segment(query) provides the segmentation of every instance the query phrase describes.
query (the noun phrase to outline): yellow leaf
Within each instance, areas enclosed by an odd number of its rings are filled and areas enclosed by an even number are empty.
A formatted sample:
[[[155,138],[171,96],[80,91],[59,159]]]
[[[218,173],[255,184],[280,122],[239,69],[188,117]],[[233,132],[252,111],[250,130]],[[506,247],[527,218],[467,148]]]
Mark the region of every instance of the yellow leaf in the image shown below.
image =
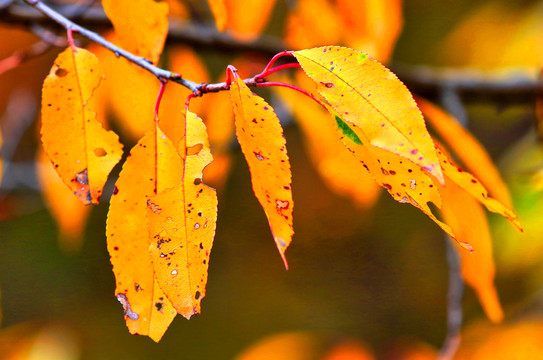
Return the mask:
[[[115,31],[119,38],[121,47],[134,54],[145,58],[149,60],[153,63],[157,62],[163,48],[168,30],[168,22],[167,17],[169,4],[152,0],[102,0],[103,7],[108,17],[114,25]]]
[[[287,268],[285,252],[291,241],[293,233],[292,220],[293,201],[291,187],[291,174],[285,139],[278,119],[270,105],[265,102],[262,98],[253,94],[234,71],[234,78],[230,88],[230,94],[235,116],[236,134],[250,170],[254,193],[265,211],[277,247]]]
[[[492,253],[492,244],[490,232],[485,212],[477,200],[454,183],[446,176],[446,185],[440,188],[443,200],[442,213],[446,222],[451,226],[458,241],[468,243],[475,249],[472,253],[468,252],[462,249],[457,249],[461,259],[462,275],[467,284],[474,288],[488,317],[494,322],[499,322],[503,317],[503,312],[494,285],[495,268]]]
[[[43,85],[42,104],[42,120],[41,135],[44,149],[64,182],[83,203],[98,203],[99,198],[110,171],[120,159],[122,154],[122,146],[118,141],[118,136],[114,132],[104,130],[96,119],[96,108],[93,96],[94,91],[99,85],[103,75],[97,59],[93,54],[83,49],[72,50],[68,48],[58,56],[52,68]]]
[[[226,30],[228,16],[226,7],[225,0],[208,0],[208,3],[214,17],[217,28],[221,32]]]
[[[360,208],[370,208],[376,201],[379,194],[379,188],[377,184],[360,162],[347,150],[337,134],[337,126],[329,113],[311,99],[300,93],[279,86],[276,90],[284,101],[291,107],[294,116],[304,135],[307,151],[321,177],[331,190],[351,200]],[[305,77],[299,76],[296,81],[305,89],[309,80]]]
[[[233,32],[232,35],[237,38],[244,41],[255,40],[264,29],[268,22],[275,4],[276,0],[253,0],[249,1],[229,0],[225,0],[227,14],[228,28]]]
[[[344,120],[361,130],[371,145],[387,150],[409,160],[427,170],[443,184],[443,176],[432,141],[426,129],[423,117],[410,93],[392,72],[365,54],[351,49],[340,47],[322,47],[307,50],[297,51],[294,54],[305,72],[316,84],[319,92],[340,116]]]
[[[488,193],[484,186],[472,175],[456,166],[439,147],[436,146],[437,153],[439,157],[443,173],[453,182],[476,199],[490,211],[501,215],[508,219],[515,227],[522,231],[522,226],[516,214],[496,199],[489,197]]]
[[[390,59],[393,50],[403,25],[402,10],[402,0],[337,0],[337,8],[341,17],[347,46],[357,49],[362,50],[379,61],[386,62]]]
[[[172,143],[157,126],[156,127],[145,135],[131,151],[130,155],[124,164],[111,199],[106,228],[109,253],[116,280],[115,294],[124,307],[127,326],[132,334],[148,335],[158,342],[177,313],[155,279],[154,271],[149,250],[150,244],[149,233],[146,218],[149,197],[158,191],[173,187],[183,180],[181,172],[173,169],[182,169],[182,160]]]
[[[64,250],[71,252],[78,250],[80,248],[87,219],[91,208],[82,204],[66,187],[54,169],[51,163],[43,151],[39,151],[37,158],[37,172],[46,204],[57,223],[59,228],[59,243]]]
[[[508,207],[512,207],[511,197],[507,188],[491,159],[481,144],[454,118],[433,104],[421,98],[417,98],[416,100],[423,114],[432,127],[441,137],[446,142],[448,146],[466,166],[485,186],[494,197]]]
[[[147,204],[147,216],[150,234],[150,252],[156,279],[164,293],[178,312],[188,319],[193,315],[200,312],[200,300],[205,296],[209,258],[215,232],[217,215],[217,198],[215,190],[202,183],[202,172],[204,167],[212,161],[205,127],[202,121],[189,111],[187,116],[186,145],[187,153],[181,168],[168,168],[169,171],[181,172],[182,182],[163,190],[164,183],[158,182],[158,194],[149,198]]]
[[[297,0],[295,10],[289,14],[286,27],[285,41],[289,48],[296,49],[303,49],[312,47],[338,43],[341,39],[343,27],[336,8],[328,0]]]

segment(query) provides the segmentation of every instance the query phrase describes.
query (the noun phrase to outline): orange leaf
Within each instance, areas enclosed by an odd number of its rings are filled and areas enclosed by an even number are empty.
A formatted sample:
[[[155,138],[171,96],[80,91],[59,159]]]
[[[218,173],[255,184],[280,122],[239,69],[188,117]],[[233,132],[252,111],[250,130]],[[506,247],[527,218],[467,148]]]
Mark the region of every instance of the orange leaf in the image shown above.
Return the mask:
[[[150,242],[146,218],[148,199],[156,191],[173,187],[182,181],[182,174],[174,169],[182,169],[182,160],[174,146],[157,126],[145,135],[131,151],[130,155],[124,164],[111,199],[107,222],[108,249],[116,280],[115,294],[125,309],[125,317],[129,331],[133,334],[148,335],[158,342],[177,313],[155,279],[154,271],[149,250]]]
[[[122,146],[118,141],[118,136],[114,132],[104,130],[96,119],[96,108],[93,93],[99,85],[103,75],[97,59],[93,54],[83,49],[72,50],[68,48],[58,56],[52,68],[43,85],[42,106],[42,120],[41,135],[44,149],[64,182],[83,203],[98,203],[99,198],[110,171],[120,159],[122,154]]]
[[[517,228],[522,231],[522,226],[516,214],[497,200],[489,197],[488,193],[484,186],[472,175],[456,166],[439,147],[436,146],[437,153],[444,173],[449,179],[484,205],[489,211],[500,214],[509,220]]]
[[[377,200],[379,193],[379,188],[374,180],[360,162],[347,150],[337,134],[337,128],[329,114],[311,99],[300,93],[279,86],[276,90],[284,101],[291,107],[294,116],[304,135],[307,151],[321,177],[331,190],[351,200],[360,208],[367,208],[372,206]],[[310,81],[307,77],[297,77],[298,83]]]
[[[217,28],[221,32],[226,30],[228,16],[226,7],[225,0],[208,0],[209,6],[213,14]]]
[[[256,39],[268,22],[275,4],[276,0],[255,0],[249,1],[229,0],[225,0],[227,15],[228,27],[236,38],[247,41]]]
[[[305,72],[316,84],[319,92],[340,116],[344,120],[361,130],[371,145],[387,150],[409,160],[427,170],[443,184],[443,176],[432,141],[426,129],[424,120],[410,93],[392,72],[365,54],[351,49],[340,47],[322,47],[307,50],[297,51],[294,54]]]
[[[157,62],[163,48],[168,30],[168,22],[167,18],[168,10],[168,4],[151,0],[103,0],[102,2],[105,12],[113,24],[120,41],[121,47],[128,51],[145,58],[149,60],[153,63]]]
[[[283,259],[286,268],[288,268],[285,256],[285,251],[289,245],[293,234],[292,219],[293,202],[291,187],[291,175],[289,159],[287,153],[285,140],[279,120],[271,107],[260,96],[254,95],[234,71],[230,94],[235,116],[236,134],[250,170],[254,193],[265,211],[276,244]]]
[[[433,104],[421,98],[417,98],[416,100],[423,114],[432,127],[441,137],[473,174],[481,181],[494,197],[508,207],[512,206],[511,198],[508,190],[493,162],[481,144],[454,118]]]
[[[51,163],[43,151],[39,151],[37,158],[37,171],[43,194],[46,204],[57,223],[59,228],[59,242],[62,248],[67,251],[72,252],[80,248],[87,219],[91,208],[82,204],[66,187],[54,169]]]
[[[336,8],[328,0],[297,0],[295,10],[289,14],[286,27],[285,41],[289,48],[296,49],[302,49],[331,44],[337,44],[340,40],[343,32],[343,28]]]
[[[477,200],[454,183],[446,176],[446,185],[441,190],[443,201],[442,211],[445,221],[451,226],[458,241],[468,243],[476,250],[470,253],[459,248],[458,252],[461,258],[462,275],[464,279],[476,292],[489,319],[495,322],[501,321],[503,314],[494,284],[495,267],[492,255],[492,245],[490,232],[485,212]]]
[[[147,202],[147,216],[150,234],[150,252],[156,279],[162,290],[178,312],[188,319],[193,315],[200,312],[200,300],[205,296],[209,258],[215,232],[217,216],[217,198],[215,190],[202,183],[202,172],[204,167],[212,161],[205,127],[202,121],[189,111],[187,118],[186,142],[187,154],[181,168],[168,168],[168,171],[181,172],[182,181],[174,186],[163,190],[159,176],[158,195],[150,196]]]
[[[402,11],[402,0],[337,0],[337,4],[338,12],[341,16],[347,45],[356,49],[362,50],[378,60],[384,62],[388,62],[392,54],[394,46],[403,26]]]

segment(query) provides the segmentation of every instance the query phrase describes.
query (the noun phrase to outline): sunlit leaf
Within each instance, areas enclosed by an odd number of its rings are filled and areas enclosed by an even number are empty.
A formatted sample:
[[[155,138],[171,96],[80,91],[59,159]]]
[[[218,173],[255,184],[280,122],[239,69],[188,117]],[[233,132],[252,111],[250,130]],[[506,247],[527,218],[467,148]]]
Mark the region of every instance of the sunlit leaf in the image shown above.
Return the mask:
[[[426,119],[432,127],[441,137],[447,144],[449,149],[451,149],[466,166],[468,170],[474,174],[489,191],[491,195],[508,207],[512,207],[511,197],[508,190],[499,173],[485,149],[482,146],[457,120],[433,104],[421,98],[416,98],[417,102]]]
[[[284,101],[290,106],[297,123],[303,132],[306,143],[307,152],[314,164],[319,174],[327,185],[335,192],[352,200],[359,208],[367,208],[372,206],[378,198],[379,192],[378,185],[359,161],[347,150],[337,134],[337,125],[328,112],[311,99],[300,93],[281,87],[276,90]],[[303,89],[309,80],[309,79],[300,76],[297,79]]]
[[[182,169],[182,159],[171,142],[157,126],[142,138],[132,150],[120,173],[111,199],[106,228],[109,253],[116,280],[115,294],[124,307],[126,321],[130,332],[149,336],[158,342],[177,313],[155,279],[154,271],[149,250],[150,244],[146,213],[149,205],[149,197],[154,195],[156,191],[173,187],[182,181],[182,173],[174,169]]]
[[[117,135],[110,131],[105,131],[96,119],[96,108],[92,94],[99,85],[103,75],[97,59],[93,54],[83,49],[72,50],[68,48],[58,56],[52,68],[43,85],[42,104],[42,123],[41,132],[44,149],[64,182],[83,203],[98,203],[99,198],[110,171],[120,159],[122,154],[122,146],[118,141]]]
[[[69,252],[79,250],[82,240],[83,234],[88,216],[91,208],[82,204],[66,187],[54,169],[51,163],[43,151],[40,151],[37,158],[37,172],[46,204],[57,223],[59,228],[59,241],[61,248]]]
[[[286,266],[288,267],[285,256],[285,252],[291,241],[293,233],[292,220],[293,201],[291,187],[291,174],[285,139],[278,119],[270,105],[261,98],[252,93],[234,71],[230,94],[235,116],[236,134],[250,170],[254,193],[265,211],[276,244]]]
[[[123,48],[156,64],[162,51],[168,30],[168,22],[167,18],[168,10],[168,4],[164,2],[159,2],[152,0],[102,0],[103,7],[108,17],[114,25],[115,31]]]
[[[249,1],[225,0],[227,12],[228,29],[232,30],[232,35],[242,40],[253,40],[257,38],[259,34],[263,31],[268,22],[275,4],[276,0],[255,0]]]
[[[163,183],[158,176],[158,194],[149,198],[147,204],[147,213],[150,235],[150,251],[156,278],[161,288],[176,310],[188,319],[194,314],[199,313],[201,299],[205,296],[209,258],[215,232],[217,213],[217,198],[215,190],[202,183],[202,169],[212,161],[205,126],[191,111],[187,115],[187,133],[186,144],[187,152],[180,169],[174,168],[163,169],[181,173],[182,181],[173,187],[166,188],[170,183]]]
[[[443,176],[432,141],[427,131],[423,118],[410,93],[392,72],[363,53],[351,49],[339,47],[323,47],[293,52],[305,72],[316,84],[319,92],[340,116],[342,120],[361,130],[372,145],[389,151],[415,163],[425,169],[443,184]]]
[[[441,190],[443,201],[442,211],[445,221],[451,226],[458,241],[468,243],[475,249],[471,253],[459,248],[458,253],[461,258],[462,275],[467,284],[474,288],[489,319],[495,322],[501,321],[503,313],[494,285],[495,268],[492,253],[492,244],[490,232],[485,212],[477,200],[454,183],[446,176],[446,185]]]

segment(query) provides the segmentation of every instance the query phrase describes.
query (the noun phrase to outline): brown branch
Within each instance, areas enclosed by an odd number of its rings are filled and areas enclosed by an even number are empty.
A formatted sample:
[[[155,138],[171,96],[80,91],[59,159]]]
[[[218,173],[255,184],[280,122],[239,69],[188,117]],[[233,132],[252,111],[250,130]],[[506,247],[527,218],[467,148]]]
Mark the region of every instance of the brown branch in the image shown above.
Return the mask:
[[[445,94],[459,103],[492,102],[502,105],[521,103],[533,103],[538,93],[543,93],[543,83],[520,72],[514,73],[504,78],[503,71],[492,72],[469,69],[439,68],[398,64],[391,64],[390,67],[413,93],[437,101]],[[212,26],[199,25],[171,19],[167,42],[178,42],[215,51],[226,51],[230,53],[255,52],[271,56],[284,50],[285,46],[281,40],[271,37],[262,37],[256,41],[248,42],[239,41],[224,33],[220,33]],[[53,17],[43,11],[39,12],[9,0],[0,0],[0,21],[28,26],[35,23],[49,26],[61,17],[67,20],[60,24],[65,27],[71,23],[74,30],[76,25],[67,18],[73,15],[78,14],[78,27],[90,33],[84,26],[100,29],[111,29],[111,24],[100,5],[88,8],[81,14],[79,5],[64,5],[51,9],[57,16]],[[190,82],[184,85],[197,94],[202,94],[198,90],[199,85]],[[143,67],[147,67],[146,60],[128,59]],[[172,74],[154,71],[155,76],[166,78]],[[33,0],[23,0],[28,4],[40,3]],[[120,56],[124,54],[106,46]],[[223,89],[221,86],[215,87],[211,86],[208,88]],[[170,80],[178,81],[170,77]],[[103,42],[97,41],[105,46]]]

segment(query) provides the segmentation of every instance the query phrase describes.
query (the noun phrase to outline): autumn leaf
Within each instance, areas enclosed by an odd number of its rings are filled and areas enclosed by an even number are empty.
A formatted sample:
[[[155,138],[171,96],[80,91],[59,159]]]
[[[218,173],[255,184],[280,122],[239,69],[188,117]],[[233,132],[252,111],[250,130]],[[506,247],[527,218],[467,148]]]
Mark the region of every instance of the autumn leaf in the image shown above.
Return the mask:
[[[337,0],[337,6],[338,12],[341,18],[344,31],[345,43],[350,47],[355,49],[362,50],[374,58],[385,63],[389,61],[398,37],[401,32],[403,24],[402,9],[402,0]]]
[[[285,43],[292,49],[303,49],[312,47],[338,43],[341,39],[343,27],[336,8],[328,0],[300,0],[296,2],[296,7],[289,15],[287,19],[287,24],[285,28]]]
[[[478,201],[460,188],[446,177],[446,184],[441,191],[444,203],[441,210],[446,221],[452,228],[457,239],[470,244],[475,250],[471,253],[459,249],[458,253],[461,258],[462,275],[466,283],[473,287],[479,298],[488,317],[494,322],[499,322],[503,317],[503,312],[494,285],[495,266],[492,256],[492,244],[489,226],[484,211]]]
[[[336,131],[337,127],[335,123],[330,117],[329,113],[311,99],[302,94],[283,87],[278,87],[276,90],[284,101],[290,106],[294,117],[304,135],[307,152],[321,177],[331,190],[351,200],[360,208],[370,208],[377,200],[380,192],[377,184],[360,162],[345,148]],[[303,88],[308,88],[310,80],[299,72],[295,82]]]
[[[308,76],[316,83],[318,91],[334,109],[344,121],[361,130],[371,145],[387,150],[419,165],[443,183],[443,176],[432,141],[426,129],[424,120],[410,93],[392,72],[365,54],[351,49],[331,46],[298,51],[293,53]]]
[[[167,18],[168,10],[168,4],[163,2],[158,2],[151,0],[102,0],[102,4],[107,15],[113,24],[121,45],[124,49],[155,63],[157,62],[163,48],[168,30],[168,22]]]
[[[103,187],[111,170],[120,159],[122,154],[122,146],[118,141],[117,134],[105,130],[96,119],[96,105],[93,97],[93,93],[99,85],[103,75],[97,59],[93,54],[83,49],[75,48],[68,48],[58,56],[49,74],[45,80],[42,93],[42,122],[41,131],[43,147],[63,181],[84,204],[98,203]]]
[[[43,196],[48,208],[58,225],[59,231],[59,239],[60,247],[68,252],[72,252],[77,250],[81,247],[82,239],[87,219],[90,212],[91,208],[82,204],[71,192],[64,184],[44,152],[40,150],[37,157],[37,173],[41,186]]]
[[[439,157],[443,172],[449,179],[485,206],[489,211],[500,214],[510,221],[515,227],[521,231],[523,230],[522,226],[516,214],[510,209],[497,200],[490,197],[485,187],[474,176],[455,165],[440,148],[436,146],[437,153]]]
[[[420,109],[432,127],[447,144],[449,149],[451,149],[466,166],[481,182],[490,192],[494,197],[506,206],[511,207],[512,205],[511,197],[505,184],[487,152],[479,142],[454,118],[433,104],[421,98],[416,99]]]
[[[237,75],[235,71],[232,71],[233,81],[230,86],[230,94],[235,116],[236,134],[242,150],[250,169],[254,193],[265,211],[277,247],[283,259],[286,268],[288,268],[285,256],[285,252],[291,241],[293,233],[292,219],[293,203],[291,187],[291,176],[289,159],[287,154],[286,143],[280,123],[272,108],[260,97],[254,94],[250,90]]]
[[[221,32],[226,30],[228,17],[225,0],[208,0],[208,4],[211,10],[214,17],[217,28]]]
[[[149,231],[147,223],[147,209],[150,205],[149,198],[155,194],[157,190],[172,188],[182,181],[182,160],[173,144],[156,125],[153,130],[148,132],[131,151],[130,155],[124,164],[111,199],[106,228],[108,248],[116,281],[115,294],[124,307],[125,317],[130,333],[135,334],[147,335],[158,342],[176,315],[176,311],[160,287],[155,277],[150,251]],[[156,211],[162,210],[157,207]]]
[[[262,31],[263,31],[269,20],[276,1],[274,0],[254,0],[250,1],[224,0],[225,4],[226,4],[228,28],[232,31],[232,35],[236,38],[245,41],[255,40]]]
[[[159,285],[176,310],[188,319],[193,315],[200,312],[200,302],[205,295],[210,253],[215,232],[217,216],[217,198],[215,190],[202,183],[203,168],[211,162],[212,158],[204,124],[195,114],[188,112],[186,119],[186,148],[184,141],[182,146],[188,150],[180,169],[163,169],[168,170],[180,171],[182,180],[173,187],[166,188],[163,182],[158,182],[157,195],[149,197],[147,201],[147,214],[150,236],[150,250],[155,276]]]

